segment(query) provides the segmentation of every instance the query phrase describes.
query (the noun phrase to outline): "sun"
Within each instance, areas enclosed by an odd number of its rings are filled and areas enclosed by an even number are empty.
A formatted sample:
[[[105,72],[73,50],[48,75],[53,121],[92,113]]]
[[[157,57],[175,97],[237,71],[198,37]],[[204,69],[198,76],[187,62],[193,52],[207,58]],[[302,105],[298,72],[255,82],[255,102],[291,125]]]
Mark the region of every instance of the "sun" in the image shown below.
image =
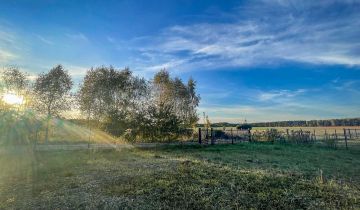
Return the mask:
[[[13,93],[6,93],[5,95],[4,93],[2,100],[6,103],[10,105],[20,105],[24,104],[25,101],[23,96],[18,95]]]

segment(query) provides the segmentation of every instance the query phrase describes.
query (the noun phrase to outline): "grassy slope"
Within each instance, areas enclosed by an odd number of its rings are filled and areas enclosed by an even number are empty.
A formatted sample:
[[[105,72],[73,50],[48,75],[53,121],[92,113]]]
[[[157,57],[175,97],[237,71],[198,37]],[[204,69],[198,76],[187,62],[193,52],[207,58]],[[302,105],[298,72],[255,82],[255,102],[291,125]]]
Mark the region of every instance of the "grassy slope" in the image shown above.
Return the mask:
[[[106,144],[109,143],[111,144],[116,143],[123,142],[123,141],[110,135],[107,133],[98,129],[92,129],[91,131],[85,126],[79,125],[71,122],[67,120],[57,119],[53,119],[50,125],[49,144],[70,144],[89,143],[89,135],[90,137],[90,143]],[[39,144],[44,143],[45,135],[45,131],[46,130],[42,129],[40,135]]]
[[[36,155],[28,153],[0,156],[0,209],[12,207],[25,208],[80,208],[114,208],[123,207],[149,209],[169,208],[224,209],[274,208],[283,209],[306,208],[318,209],[329,208],[360,208],[359,200],[360,196],[360,152],[352,150],[348,151],[290,145],[251,144],[245,143],[237,145],[219,145],[211,147],[187,146],[176,146],[145,150],[135,149],[130,150],[76,151],[43,152]],[[324,171],[322,176],[320,170]]]

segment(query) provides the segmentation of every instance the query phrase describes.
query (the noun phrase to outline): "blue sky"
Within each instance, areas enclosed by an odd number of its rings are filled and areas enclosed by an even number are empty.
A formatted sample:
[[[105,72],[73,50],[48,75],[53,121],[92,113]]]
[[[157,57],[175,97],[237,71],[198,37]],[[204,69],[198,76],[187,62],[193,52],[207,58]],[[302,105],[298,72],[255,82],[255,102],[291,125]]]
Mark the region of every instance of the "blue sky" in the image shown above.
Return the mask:
[[[61,62],[77,82],[91,66],[112,65],[119,68],[129,67],[138,75],[150,78],[154,73],[162,68],[166,68],[174,75],[186,80],[191,76],[198,81],[198,88],[202,98],[198,113],[205,111],[213,122],[225,121],[232,122],[251,121],[302,120],[353,117],[360,116],[360,0],[333,0],[319,1],[295,0],[209,1],[171,0],[157,1],[148,0],[108,1],[18,0],[5,0],[0,2],[0,66],[15,64],[34,75],[40,72],[47,71],[53,66]]]

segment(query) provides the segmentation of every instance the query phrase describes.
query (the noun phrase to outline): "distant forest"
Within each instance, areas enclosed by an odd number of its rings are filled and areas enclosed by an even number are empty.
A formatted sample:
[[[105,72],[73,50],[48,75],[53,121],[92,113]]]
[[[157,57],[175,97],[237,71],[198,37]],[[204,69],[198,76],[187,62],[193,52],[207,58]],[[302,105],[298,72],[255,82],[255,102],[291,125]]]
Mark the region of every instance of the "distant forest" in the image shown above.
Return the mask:
[[[360,118],[346,118],[344,119],[339,119],[317,120],[312,120],[308,121],[304,120],[288,121],[264,122],[252,123],[247,123],[249,124],[253,127],[308,127],[329,126],[360,126]],[[211,126],[214,127],[235,127],[240,124],[234,123],[221,122],[219,123],[212,123]],[[202,124],[198,124],[198,126],[202,127]]]

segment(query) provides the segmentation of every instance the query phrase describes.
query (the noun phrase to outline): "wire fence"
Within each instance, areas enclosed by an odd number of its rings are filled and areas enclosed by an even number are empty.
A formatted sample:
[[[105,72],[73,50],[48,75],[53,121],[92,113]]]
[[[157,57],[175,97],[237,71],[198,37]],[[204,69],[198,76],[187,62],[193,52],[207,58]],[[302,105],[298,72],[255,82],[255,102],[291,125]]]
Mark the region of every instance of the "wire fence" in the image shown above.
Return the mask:
[[[360,129],[345,128],[340,130],[334,130],[317,133],[316,130],[311,131],[299,129],[300,130],[292,130],[288,129],[284,130],[278,130],[273,128],[261,131],[257,130],[253,131],[249,130],[241,130],[230,128],[226,128],[220,129],[216,128],[198,128],[195,135],[197,135],[199,144],[232,144],[245,141],[252,142],[278,142],[285,143],[308,144],[322,145],[335,148],[340,147],[350,148],[356,147],[360,148]]]

